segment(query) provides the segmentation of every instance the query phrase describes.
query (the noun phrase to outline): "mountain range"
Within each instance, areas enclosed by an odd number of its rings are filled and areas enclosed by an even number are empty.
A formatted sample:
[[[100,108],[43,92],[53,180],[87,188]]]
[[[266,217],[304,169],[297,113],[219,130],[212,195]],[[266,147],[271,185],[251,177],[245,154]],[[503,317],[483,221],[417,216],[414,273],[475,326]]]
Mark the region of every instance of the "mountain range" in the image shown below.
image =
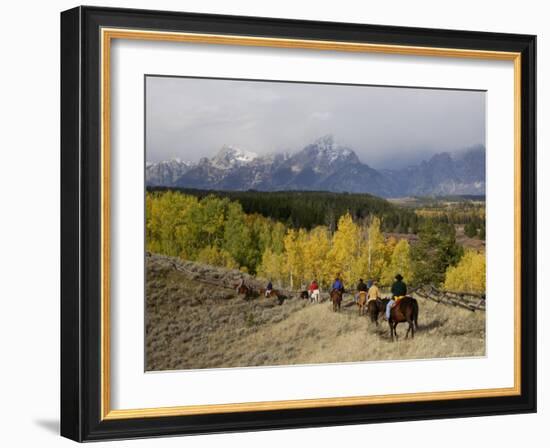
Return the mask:
[[[177,187],[218,190],[257,190],[261,191],[306,190],[359,193],[368,193],[386,198],[412,196],[436,196],[470,194],[485,195],[485,147],[477,146],[455,153],[441,152],[416,165],[400,169],[375,169],[360,160],[352,148],[336,144],[331,136],[324,136],[295,153],[281,153],[262,156],[230,146],[223,146],[213,158],[203,158],[197,163],[174,160],[146,164],[146,185],[151,186]]]

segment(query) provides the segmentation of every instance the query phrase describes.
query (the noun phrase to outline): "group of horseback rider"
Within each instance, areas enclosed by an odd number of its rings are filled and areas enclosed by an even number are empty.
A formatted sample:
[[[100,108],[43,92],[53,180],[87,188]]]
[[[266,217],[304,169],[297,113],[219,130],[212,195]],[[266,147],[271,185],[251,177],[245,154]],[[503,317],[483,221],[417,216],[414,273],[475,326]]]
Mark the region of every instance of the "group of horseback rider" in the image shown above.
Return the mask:
[[[354,300],[357,305],[360,316],[367,312],[372,322],[378,326],[379,315],[383,313],[384,319],[388,321],[390,327],[391,341],[397,339],[396,327],[401,322],[407,322],[409,326],[405,337],[408,338],[410,331],[413,339],[415,331],[418,327],[418,302],[413,298],[407,296],[407,287],[401,274],[397,274],[391,287],[391,297],[382,299],[380,290],[376,280],[370,280],[365,283],[361,277],[357,285],[357,292],[354,296]],[[334,312],[340,311],[343,295],[345,291],[344,283],[339,273],[331,285],[330,298]],[[300,292],[300,298],[309,299],[311,303],[320,303],[320,290],[318,280],[313,280],[307,289]],[[265,297],[271,297],[272,290],[277,298],[277,292],[273,290],[271,279],[265,290]]]
[[[399,301],[407,295],[407,286],[403,279],[402,275],[398,273],[395,277],[395,280],[391,287],[391,298],[386,307],[386,313],[385,311],[386,320],[389,320],[391,310],[393,306],[397,305]],[[373,300],[382,299],[376,280],[368,280],[366,284],[363,279],[360,278],[356,288],[357,292],[354,297],[354,301],[358,302],[361,293],[367,294],[367,302]],[[339,273],[334,281],[332,285],[331,291],[338,290],[343,294],[345,290],[343,282]]]
[[[396,274],[394,282],[391,287],[391,298],[386,307],[386,319],[389,320],[391,308],[396,305],[399,301],[407,295],[407,286],[401,274]],[[381,299],[381,295],[376,280],[368,280],[366,284],[361,277],[356,287],[357,291],[354,297],[356,303],[361,293],[367,293],[367,301]],[[310,298],[318,302],[320,298],[320,288],[317,280],[313,280],[308,287],[307,291]],[[339,273],[332,284],[331,293],[335,290],[339,291],[343,294],[345,290],[344,284]],[[270,279],[265,289],[265,297],[270,297],[273,287],[272,281]],[[237,287],[237,293],[244,284],[244,279],[241,278],[239,285]]]

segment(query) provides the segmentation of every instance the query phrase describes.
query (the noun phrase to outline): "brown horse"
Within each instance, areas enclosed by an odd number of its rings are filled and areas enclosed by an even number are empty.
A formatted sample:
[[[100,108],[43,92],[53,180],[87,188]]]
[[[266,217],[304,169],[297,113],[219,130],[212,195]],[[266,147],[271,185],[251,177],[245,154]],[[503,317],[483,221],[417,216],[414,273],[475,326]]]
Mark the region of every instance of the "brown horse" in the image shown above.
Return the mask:
[[[369,300],[367,303],[367,313],[370,318],[371,322],[375,323],[377,327],[379,325],[378,321],[379,315],[385,312],[387,304],[389,301],[389,299],[381,299],[379,298],[375,300]]]
[[[241,285],[235,285],[234,287],[236,290],[238,295],[243,295],[245,299],[249,299],[255,296],[256,294],[252,287],[245,285],[247,284],[243,284]]]
[[[364,315],[366,307],[367,299],[367,292],[363,291],[360,291],[358,295],[357,303],[359,316],[360,316]]]
[[[333,289],[330,294],[330,296],[333,306],[333,311],[335,312],[340,311],[341,306],[342,298],[343,295],[341,290],[339,290]]]
[[[412,338],[414,338],[415,328],[419,328],[417,322],[419,309],[417,300],[412,297],[406,296],[401,299],[391,308],[389,322],[391,337],[392,341],[399,338],[398,337],[396,330],[397,325],[402,322],[406,322],[409,324],[406,335],[407,339],[410,331]]]
[[[273,289],[268,292],[265,288],[261,288],[259,291],[260,295],[266,298],[279,298],[280,295],[278,290]]]

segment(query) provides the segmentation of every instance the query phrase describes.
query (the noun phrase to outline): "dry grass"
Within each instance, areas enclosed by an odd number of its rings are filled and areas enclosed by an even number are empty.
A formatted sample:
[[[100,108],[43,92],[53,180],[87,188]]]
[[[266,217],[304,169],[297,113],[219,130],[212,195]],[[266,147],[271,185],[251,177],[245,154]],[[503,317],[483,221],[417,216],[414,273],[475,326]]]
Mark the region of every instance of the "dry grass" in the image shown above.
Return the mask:
[[[424,358],[479,356],[485,355],[485,314],[420,300],[419,329],[414,339],[405,339],[407,324],[398,325],[399,342],[391,343],[387,323],[382,321],[377,328],[366,316],[358,316],[356,307],[351,303],[351,296],[346,296],[341,313],[334,313],[328,303],[312,304],[293,297],[280,305],[273,300],[261,298],[248,301],[236,296],[230,288],[218,288],[202,282],[220,282],[231,287],[238,273],[193,263],[177,262],[187,273],[173,268],[174,259],[153,255],[147,261],[146,370],[188,369],[321,363]]]

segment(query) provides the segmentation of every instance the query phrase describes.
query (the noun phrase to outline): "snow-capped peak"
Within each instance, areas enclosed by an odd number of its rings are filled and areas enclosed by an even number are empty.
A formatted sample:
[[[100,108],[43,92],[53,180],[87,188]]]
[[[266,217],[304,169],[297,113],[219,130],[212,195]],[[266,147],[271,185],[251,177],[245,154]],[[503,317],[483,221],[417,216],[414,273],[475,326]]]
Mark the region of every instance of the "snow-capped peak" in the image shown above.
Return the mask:
[[[146,163],[146,167],[160,166],[169,167],[183,166],[186,167],[193,165],[193,163],[192,162],[183,160],[178,157],[167,160],[163,160],[158,162],[153,162],[147,161]]]
[[[216,167],[222,169],[226,169],[231,168],[249,163],[256,159],[259,156],[255,153],[228,145],[224,145],[216,155],[211,159],[211,163]]]
[[[330,165],[338,161],[358,161],[357,157],[353,150],[348,147],[335,143],[332,135],[327,135],[318,139],[313,143],[305,148],[310,155],[315,157],[318,162],[323,164],[326,163]]]

